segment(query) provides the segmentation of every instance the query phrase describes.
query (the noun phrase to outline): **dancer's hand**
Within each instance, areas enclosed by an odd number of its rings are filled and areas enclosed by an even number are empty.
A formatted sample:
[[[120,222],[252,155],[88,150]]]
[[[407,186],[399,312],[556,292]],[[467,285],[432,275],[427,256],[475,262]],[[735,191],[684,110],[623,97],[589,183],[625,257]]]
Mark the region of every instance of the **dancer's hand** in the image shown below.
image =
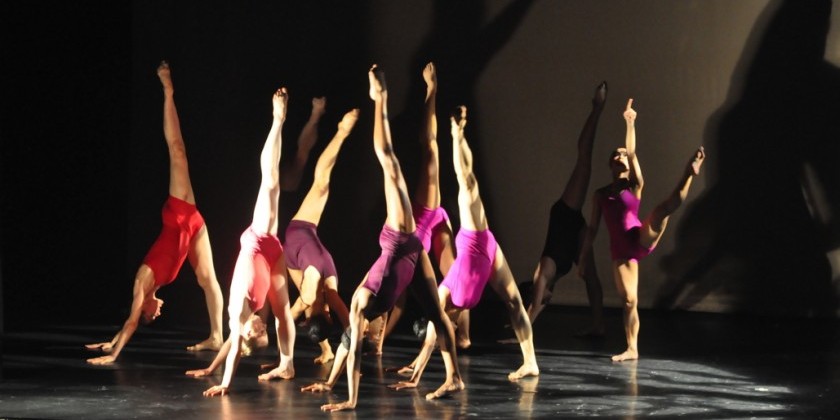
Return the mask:
[[[395,390],[408,389],[412,389],[417,387],[418,383],[414,381],[401,381],[394,384],[392,384],[388,385],[388,387]]]
[[[229,394],[229,391],[227,387],[219,385],[217,385],[210,388],[203,392],[203,395],[206,397],[223,396]]]
[[[100,357],[88,359],[87,363],[94,365],[108,365],[113,363],[116,359],[116,357],[112,355],[106,355]]]
[[[318,382],[301,388],[300,391],[303,392],[319,393],[332,391],[331,390],[332,387],[327,383],[325,382]]]
[[[211,375],[213,371],[207,368],[202,368],[204,369],[189,370],[184,373],[188,376],[190,376],[196,378],[203,377]]]
[[[327,412],[332,412],[336,411],[354,409],[356,404],[352,404],[349,400],[344,402],[335,404],[326,404],[321,407],[321,410]]]
[[[631,97],[628,101],[626,109],[623,115],[625,120],[628,124],[633,124],[636,118],[637,114],[637,112],[632,108],[633,100]]]
[[[90,350],[100,350],[104,352],[108,352],[112,351],[113,346],[112,346],[111,342],[101,342],[103,343],[98,343],[86,344],[85,347]]]

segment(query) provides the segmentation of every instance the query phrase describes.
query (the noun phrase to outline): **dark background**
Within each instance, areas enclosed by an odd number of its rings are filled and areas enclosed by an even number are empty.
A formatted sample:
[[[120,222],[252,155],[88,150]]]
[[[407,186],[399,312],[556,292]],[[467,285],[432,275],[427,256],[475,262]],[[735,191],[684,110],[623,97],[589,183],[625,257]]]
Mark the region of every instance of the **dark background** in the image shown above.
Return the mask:
[[[639,114],[639,150],[647,181],[643,213],[670,192],[691,151],[702,143],[710,153],[706,168],[694,185],[688,204],[673,217],[659,250],[642,264],[642,307],[800,316],[836,316],[839,244],[840,179],[834,169],[840,152],[840,73],[825,57],[832,3],[828,1],[647,1],[637,2],[575,1],[295,2],[3,2],[0,12],[2,222],[0,226],[3,324],[9,329],[60,323],[117,324],[127,313],[133,275],[160,228],[160,208],[167,194],[168,165],[161,118],[162,93],[154,71],[161,58],[170,61],[196,198],[210,231],[217,273],[226,296],[240,235],[249,222],[259,180],[258,155],[270,124],[270,94],[281,85],[291,90],[290,114],[284,129],[284,158],[292,157],[313,96],[328,96],[327,112],[300,191],[281,195],[284,222],[292,215],[310,182],[313,162],[347,109],[361,107],[361,119],[340,154],[320,232],[339,268],[341,293],[348,298],[378,253],[377,236],[384,217],[381,176],[370,142],[371,120],[366,71],[376,61],[388,75],[395,146],[412,192],[417,170],[417,128],[424,90],[419,70],[430,58],[438,64],[441,87],[438,104],[444,202],[457,229],[457,208],[446,112],[462,102],[471,108],[468,136],[476,156],[476,169],[489,219],[519,281],[529,280],[541,249],[549,205],[557,199],[574,163],[574,147],[594,87],[603,79],[610,81],[610,98],[597,135],[592,188],[608,182],[605,158],[623,139],[621,112],[627,97],[634,96]],[[183,269],[178,280],[159,293],[167,302],[163,324],[206,325],[203,296],[190,269]],[[617,306],[603,228],[596,249],[607,305]],[[555,304],[585,305],[581,282],[568,280],[555,295]]]

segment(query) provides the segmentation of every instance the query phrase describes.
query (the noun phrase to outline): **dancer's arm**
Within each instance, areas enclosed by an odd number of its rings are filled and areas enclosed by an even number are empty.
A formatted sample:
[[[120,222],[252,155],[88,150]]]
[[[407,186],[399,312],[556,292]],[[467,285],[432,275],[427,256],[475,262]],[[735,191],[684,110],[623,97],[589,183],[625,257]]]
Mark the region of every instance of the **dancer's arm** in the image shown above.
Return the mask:
[[[134,282],[133,297],[130,314],[123,327],[117,334],[112,341],[112,348],[110,354],[95,358],[88,359],[87,362],[96,365],[104,365],[113,363],[138,327],[139,322],[146,293],[141,280],[139,279]]]
[[[250,308],[247,303],[247,299],[240,297],[232,297],[229,304],[229,313],[234,314],[238,313],[238,316],[232,316],[230,321],[229,348],[228,352],[225,358],[225,367],[221,384],[212,387],[204,391],[203,395],[210,397],[227,394],[231,382],[241,357],[241,348],[243,339],[242,332],[248,319],[251,315]]]
[[[340,344],[337,349],[334,361],[328,379],[324,382],[317,382],[301,388],[301,392],[328,392],[333,388],[344,369],[348,354],[348,348]]]
[[[408,388],[416,388],[435,348],[437,337],[433,323],[429,321],[427,328],[426,337],[419,353],[412,363],[412,374],[409,380],[405,381],[401,381],[395,384],[389,385],[389,387],[398,390]],[[407,368],[404,368],[399,371],[402,371]]]
[[[638,198],[641,194],[644,183],[640,165],[636,152],[636,141],[635,120],[637,115],[636,111],[632,108],[633,100],[632,98],[628,100],[626,109],[623,115],[626,123],[626,137],[625,146],[627,153],[630,175],[630,180],[636,187],[634,191]]]
[[[207,368],[185,371],[186,376],[191,376],[197,378],[211,375],[222,363],[230,352],[232,336],[229,336],[227,340],[223,344],[216,356],[209,366]]]

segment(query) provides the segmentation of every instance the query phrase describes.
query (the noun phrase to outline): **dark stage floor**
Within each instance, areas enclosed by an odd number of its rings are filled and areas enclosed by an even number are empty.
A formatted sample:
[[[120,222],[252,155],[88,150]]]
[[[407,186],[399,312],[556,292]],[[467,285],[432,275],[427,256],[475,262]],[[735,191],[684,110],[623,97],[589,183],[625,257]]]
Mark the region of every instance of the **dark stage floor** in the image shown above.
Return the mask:
[[[384,386],[400,378],[382,369],[407,363],[419,344],[408,336],[398,336],[387,343],[384,357],[364,357],[360,399],[356,411],[331,415],[340,418],[461,418],[594,417],[631,418],[652,416],[663,418],[839,418],[840,408],[840,323],[833,320],[788,320],[708,314],[642,312],[641,361],[613,364],[607,356],[622,349],[619,311],[608,311],[608,337],[598,340],[574,338],[574,332],[586,326],[585,309],[552,309],[540,319],[534,328],[542,376],[510,384],[505,376],[521,362],[517,346],[494,344],[499,335],[475,330],[473,348],[458,355],[467,389],[456,397],[427,403],[422,396],[442,381],[442,365],[438,355],[431,361],[420,390],[393,391]],[[83,349],[81,344],[105,338],[116,327],[52,326],[29,332],[8,332],[3,340],[2,379],[0,383],[0,418],[62,418],[73,419],[124,418],[201,419],[314,418],[331,416],[318,411],[322,403],[345,400],[347,393],[344,377],[335,391],[327,395],[300,394],[299,388],[325,376],[328,369],[311,364],[317,348],[300,335],[296,351],[296,379],[260,384],[256,379],[260,364],[275,360],[271,351],[243,359],[233,385],[233,394],[222,398],[202,398],[201,391],[220,381],[221,372],[207,380],[184,377],[184,370],[206,366],[214,355],[209,353],[191,354],[181,349],[200,338],[196,332],[151,327],[141,330],[113,367],[90,367],[83,361],[94,354]],[[499,308],[490,307],[473,314],[474,326],[490,325],[498,321]]]

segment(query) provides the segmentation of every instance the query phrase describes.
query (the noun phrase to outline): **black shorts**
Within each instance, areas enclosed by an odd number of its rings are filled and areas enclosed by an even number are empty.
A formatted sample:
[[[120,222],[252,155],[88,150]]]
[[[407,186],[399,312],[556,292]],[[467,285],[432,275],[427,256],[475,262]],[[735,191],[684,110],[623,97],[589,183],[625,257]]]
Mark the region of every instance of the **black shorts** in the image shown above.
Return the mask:
[[[560,199],[551,208],[547,234],[542,256],[551,258],[556,266],[556,277],[561,276],[569,272],[573,264],[577,264],[580,251],[581,233],[585,226],[585,221],[580,210],[571,209]]]

